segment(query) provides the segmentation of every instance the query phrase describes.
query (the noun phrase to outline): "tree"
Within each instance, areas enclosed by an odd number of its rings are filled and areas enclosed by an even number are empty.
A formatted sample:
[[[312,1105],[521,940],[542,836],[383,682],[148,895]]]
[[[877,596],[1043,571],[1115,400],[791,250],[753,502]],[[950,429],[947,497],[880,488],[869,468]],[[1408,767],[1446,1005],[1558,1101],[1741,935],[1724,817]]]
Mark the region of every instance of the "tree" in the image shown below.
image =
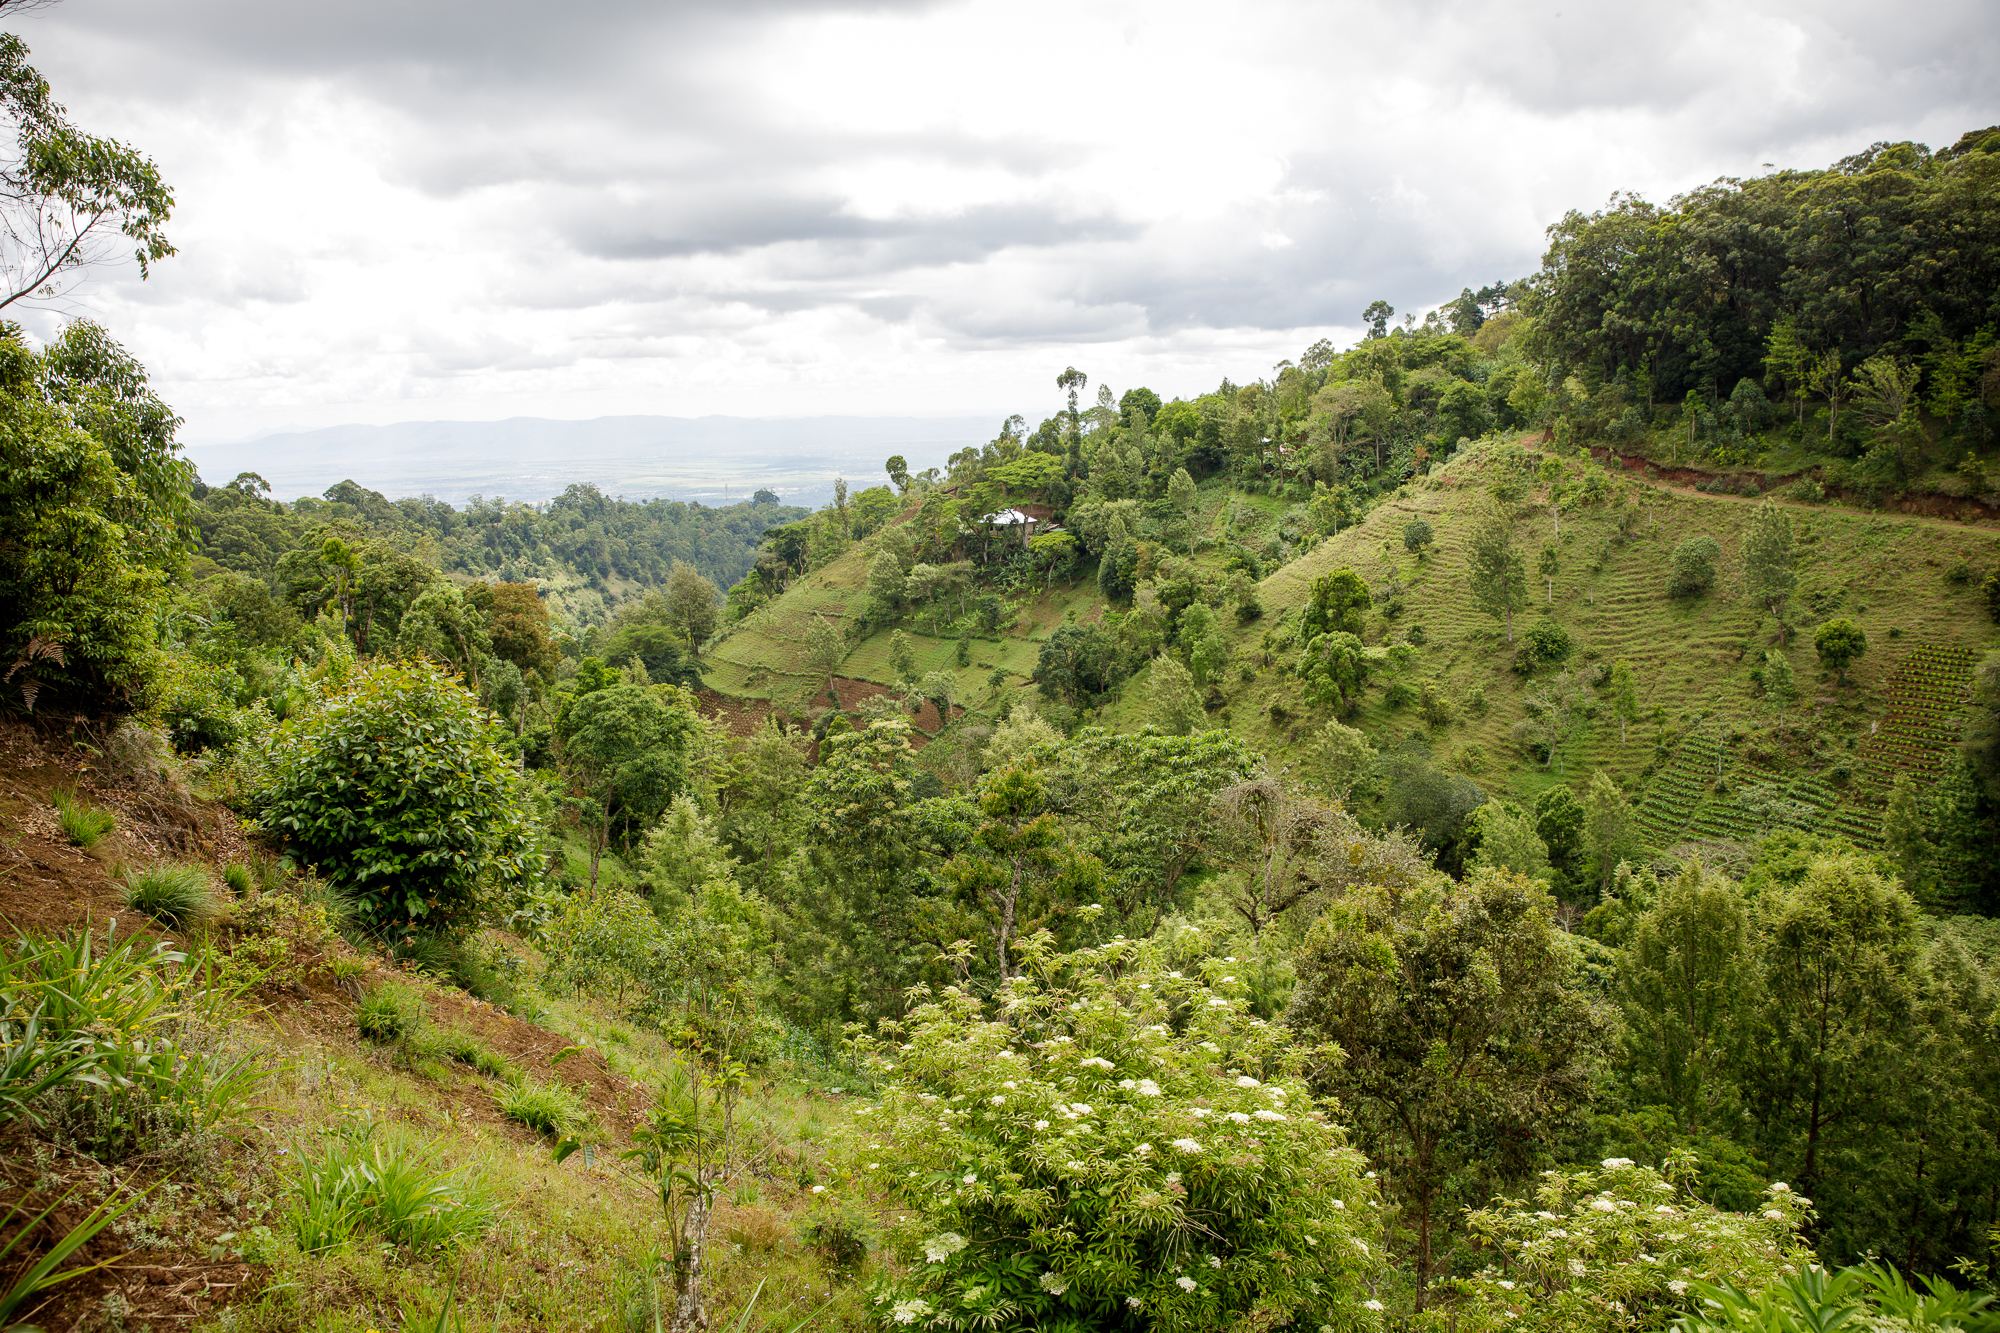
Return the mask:
[[[914,683],[918,676],[918,666],[913,645],[908,635],[899,629],[892,632],[890,637],[889,652],[891,663],[896,672],[899,682]]]
[[[1459,884],[1434,876],[1409,889],[1355,888],[1331,903],[1310,930],[1297,955],[1298,989],[1283,1022],[1308,1042],[1337,1044],[1341,1055],[1317,1065],[1314,1091],[1336,1097],[1354,1118],[1358,1143],[1385,1177],[1385,1192],[1416,1239],[1411,1257],[1417,1309],[1427,1307],[1440,1235],[1459,1202],[1483,1202],[1496,1187],[1523,1179],[1588,1101],[1597,1057],[1607,1045],[1610,1016],[1585,979],[1577,944],[1555,920],[1555,902],[1541,884],[1510,872],[1487,870]]]
[[[1175,470],[1169,481],[1167,491],[1168,504],[1182,528],[1187,548],[1192,552],[1194,541],[1194,517],[1196,505],[1196,487],[1190,475],[1184,467]]]
[[[893,620],[900,611],[908,586],[904,566],[893,552],[884,550],[873,556],[868,565],[865,586],[871,618]],[[910,571],[907,577],[914,579],[917,570],[934,571],[934,566],[920,565]],[[928,592],[930,588],[924,587],[921,591]]]
[[[1325,788],[1335,801],[1345,804],[1353,789],[1369,779],[1379,754],[1360,731],[1334,720],[1329,722],[1316,733],[1301,763],[1302,771],[1319,785]]]
[[[907,462],[903,456],[899,454],[890,456],[885,463],[885,470],[900,495],[907,495],[912,482]]]
[[[1612,665],[1608,682],[1612,708],[1620,723],[1620,743],[1622,748],[1627,738],[1627,726],[1640,715],[1640,707],[1637,694],[1635,673],[1628,662],[1622,659]]]
[[[1836,673],[1840,684],[1846,685],[1846,668],[1866,652],[1867,644],[1865,632],[1849,618],[1842,617],[1831,620],[1821,625],[1813,637],[1815,649],[1823,665]]]
[[[1147,720],[1169,735],[1183,736],[1205,725],[1207,718],[1195,680],[1187,668],[1172,656],[1163,656],[1153,661],[1147,691]]]
[[[1560,571],[1560,558],[1558,550],[1553,544],[1544,544],[1538,559],[1537,573],[1547,581],[1549,606],[1553,607],[1553,583]]]
[[[1710,536],[1698,535],[1683,540],[1675,548],[1672,559],[1672,573],[1668,588],[1669,596],[1680,597],[1696,596],[1706,592],[1713,586],[1716,576],[1715,562],[1721,553],[1720,545]]]
[[[1779,704],[1789,704],[1797,695],[1795,675],[1789,657],[1782,649],[1769,649],[1764,652],[1763,685],[1767,697]]]
[[[547,608],[534,583],[498,583],[490,587],[487,631],[493,654],[512,663],[523,672],[552,672],[559,657],[549,632],[550,620]]]
[[[1547,845],[1538,832],[1534,816],[1505,802],[1489,801],[1473,813],[1467,841],[1477,843],[1467,864],[1468,871],[1492,870],[1513,872],[1552,887],[1552,877]]]
[[[1385,301],[1377,299],[1364,310],[1361,317],[1367,329],[1367,338],[1378,339],[1386,336],[1388,322],[1395,314],[1394,308]]]
[[[1558,622],[1545,616],[1529,628],[1524,635],[1526,657],[1535,665],[1558,665],[1567,660],[1573,650],[1573,645],[1569,635]]]
[[[840,632],[825,620],[823,616],[815,615],[807,627],[805,645],[807,662],[828,684],[846,654],[846,645]]]
[[[1759,1021],[1764,1043],[1746,1070],[1767,1158],[1827,1213],[1859,1206],[1833,1167],[1838,1157],[1859,1147],[1893,1114],[1893,1101],[1903,1080],[1917,973],[1918,913],[1915,902],[1864,857],[1851,851],[1813,854],[1794,883],[1769,884],[1759,897],[1760,933],[1764,940]]]
[[[1302,651],[1294,670],[1303,682],[1303,694],[1308,703],[1317,707],[1330,706],[1343,715],[1357,710],[1366,684],[1369,665],[1362,642],[1351,633],[1334,632],[1316,635]]]
[[[691,655],[698,655],[701,644],[715,632],[719,619],[719,597],[715,584],[684,561],[676,559],[670,568],[665,595],[669,624],[681,634]]]
[[[13,159],[0,166],[0,309],[27,298],[58,299],[82,269],[111,260],[113,250],[129,242],[143,280],[152,264],[176,252],[163,234],[175,200],[152,162],[124,144],[84,134],[68,121],[64,108],[53,100],[49,84],[27,63],[28,49],[18,36],[0,33],[0,113],[14,126],[16,149]]]
[[[461,932],[475,925],[481,887],[511,882],[522,876],[530,832],[519,776],[498,727],[469,690],[430,663],[378,659],[358,666],[345,687],[281,724],[260,757],[260,779],[248,801],[262,828],[352,896],[369,927],[381,932]]]
[[[1582,878],[1585,867],[1585,840],[1587,811],[1567,785],[1559,784],[1544,791],[1536,797],[1533,807],[1535,830],[1546,846],[1550,865],[1562,877],[1560,884],[1571,884]]]
[[[1345,809],[1292,786],[1267,772],[1231,785],[1215,794],[1201,839],[1210,862],[1231,872],[1222,882],[1222,896],[1255,937],[1302,905],[1330,900],[1359,885],[1405,889],[1416,887],[1430,872],[1430,864],[1412,836],[1399,832],[1369,834]]]
[[[1668,1107],[1678,1133],[1690,1138],[1731,1128],[1724,1115],[1738,1108],[1734,1077],[1747,1050],[1757,978],[1749,910],[1741,890],[1728,879],[1693,860],[1662,887],[1658,900],[1636,918],[1618,967],[1616,988],[1625,1016],[1623,1071],[1641,1104]]]
[[[1782,623],[1783,605],[1797,582],[1791,524],[1788,516],[1767,499],[1754,512],[1744,545],[1744,572],[1749,591],[1765,604],[1767,610]]]
[[[1527,697],[1528,716],[1524,724],[1530,738],[1545,750],[1544,769],[1554,764],[1559,774],[1561,749],[1587,724],[1588,709],[1594,698],[1593,691],[1571,672],[1560,672],[1530,691]]]
[[[1020,974],[1020,961],[1012,951],[1016,938],[1042,930],[1052,911],[1097,898],[1103,866],[1073,846],[1056,816],[1044,809],[1044,778],[1034,769],[1010,768],[989,776],[978,801],[984,820],[973,835],[972,844],[945,864],[940,873],[960,901],[979,916],[993,942],[994,977],[1003,985]]]
[[[1468,553],[1468,575],[1475,606],[1482,612],[1504,619],[1509,645],[1513,642],[1512,615],[1526,604],[1528,594],[1524,561],[1514,545],[1511,525],[1497,516],[1481,526],[1474,535]]]
[[[1455,380],[1445,389],[1437,407],[1440,440],[1447,446],[1461,439],[1478,439],[1492,426],[1492,411],[1485,394],[1480,387],[1462,380]]]
[[[590,893],[596,891],[600,861],[617,825],[629,845],[634,834],[657,818],[688,785],[687,753],[695,727],[692,709],[680,701],[669,703],[660,691],[676,694],[675,686],[638,686],[622,682],[585,693],[566,704],[558,724],[559,760],[591,843]]]
[[[8,680],[31,710],[44,686],[102,706],[141,687],[155,607],[192,546],[190,487],[194,474],[172,439],[177,420],[145,386],[144,371],[121,353],[100,356],[99,337],[74,324],[39,356],[28,349],[13,326],[0,327],[0,630]],[[99,372],[88,378],[52,375],[51,361],[74,347],[93,351]]]
[[[1638,854],[1640,847],[1637,813],[1619,786],[1600,770],[1593,773],[1585,798],[1586,820],[1584,834],[1586,862],[1600,891],[1609,885],[1619,864]]]
[[[1918,883],[1926,862],[1933,850],[1927,836],[1926,820],[1915,779],[1908,772],[1898,774],[1892,784],[1881,823],[1884,850],[1893,858],[1901,870],[1904,884],[1914,888]]]
[[[1067,392],[1067,414],[1069,422],[1069,452],[1072,463],[1076,462],[1080,446],[1080,415],[1078,407],[1078,394],[1088,385],[1088,376],[1072,366],[1065,369],[1056,379],[1057,387]]]
[[[1435,540],[1433,528],[1425,519],[1418,518],[1408,521],[1403,530],[1403,539],[1406,549],[1421,560]]]
[[[1354,570],[1343,567],[1316,578],[1312,586],[1311,598],[1300,619],[1300,638],[1309,641],[1317,635],[1340,633],[1358,636],[1363,631],[1365,614],[1373,604],[1366,584]]]

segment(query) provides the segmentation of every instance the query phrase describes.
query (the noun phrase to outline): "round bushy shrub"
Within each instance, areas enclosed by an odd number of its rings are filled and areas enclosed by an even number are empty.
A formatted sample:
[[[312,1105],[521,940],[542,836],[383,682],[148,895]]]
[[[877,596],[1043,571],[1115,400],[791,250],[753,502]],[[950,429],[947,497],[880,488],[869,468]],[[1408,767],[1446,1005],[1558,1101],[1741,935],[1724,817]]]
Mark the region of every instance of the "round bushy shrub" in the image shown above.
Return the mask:
[[[922,1002],[869,1051],[883,1101],[863,1113],[854,1171],[860,1188],[887,1193],[908,1215],[899,1240],[911,1263],[874,1293],[878,1323],[961,1330],[1210,1329],[1231,1327],[1378,1328],[1378,1209],[1363,1158],[1315,1104],[1282,1033],[1253,1016],[1234,961],[1206,957],[1196,931],[1058,955],[1045,932],[1023,946],[1024,969],[989,1002],[954,987]]]
[[[471,926],[482,883],[518,879],[529,835],[519,776],[502,749],[503,732],[464,685],[428,662],[374,661],[357,669],[345,688],[278,727],[263,756],[263,774],[249,801],[263,828],[348,893],[364,923],[378,931],[449,931]]]
[[[1669,586],[1669,594],[1676,597],[1690,597],[1706,593],[1714,584],[1716,577],[1716,560],[1721,556],[1721,548],[1713,538],[1702,535],[1685,539],[1676,546],[1672,559],[1672,574]]]

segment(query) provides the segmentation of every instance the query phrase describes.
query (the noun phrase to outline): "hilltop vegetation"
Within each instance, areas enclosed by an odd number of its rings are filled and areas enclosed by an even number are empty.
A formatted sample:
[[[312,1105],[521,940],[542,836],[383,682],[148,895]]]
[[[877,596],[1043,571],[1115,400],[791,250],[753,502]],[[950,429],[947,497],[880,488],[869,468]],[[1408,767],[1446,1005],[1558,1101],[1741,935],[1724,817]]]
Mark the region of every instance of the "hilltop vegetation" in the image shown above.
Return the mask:
[[[1541,273],[1468,293],[1419,325],[1376,302],[1367,337],[1188,401],[1057,377],[1063,410],[917,475],[901,460],[816,513],[621,502],[578,489],[544,508],[392,502],[352,485],[280,507],[250,474],[208,490],[178,456],[172,414],[104,331],[79,323],[46,349],[0,336],[6,731],[0,742],[13,938],[0,952],[0,1105],[8,1262],[37,1260],[0,1298],[0,1319],[110,1328],[188,1320],[216,1330],[433,1328],[1452,1329],[1986,1328],[2000,1249],[2000,946],[1991,848],[2000,829],[2000,555],[1980,514],[1992,345],[1988,251],[1936,236],[1991,237],[1995,134],[1938,153],[1881,145],[1828,172],[1775,177],[1560,225]],[[1869,234],[1882,300],[1795,280],[1827,258],[1832,215]],[[1715,258],[1728,235],[1769,248],[1762,270]],[[1969,500],[1952,522],[1885,511]]]

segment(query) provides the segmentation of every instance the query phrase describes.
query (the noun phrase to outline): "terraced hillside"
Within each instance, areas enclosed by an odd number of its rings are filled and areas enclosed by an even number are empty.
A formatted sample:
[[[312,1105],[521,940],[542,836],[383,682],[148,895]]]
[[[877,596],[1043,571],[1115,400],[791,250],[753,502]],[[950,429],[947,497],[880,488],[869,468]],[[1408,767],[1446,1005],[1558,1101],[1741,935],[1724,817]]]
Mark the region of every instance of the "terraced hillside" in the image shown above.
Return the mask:
[[[1742,586],[1742,541],[1756,506],[1670,487],[1578,458],[1563,460],[1572,480],[1602,473],[1601,499],[1552,515],[1535,490],[1507,510],[1534,592],[1509,641],[1503,624],[1476,608],[1468,582],[1468,541],[1496,504],[1489,493],[1496,457],[1490,446],[1471,449],[1384,501],[1360,524],[1318,543],[1262,580],[1263,617],[1232,627],[1232,653],[1210,721],[1236,730],[1281,765],[1332,714],[1305,706],[1280,637],[1284,615],[1306,604],[1314,579],[1342,566],[1356,569],[1376,595],[1363,639],[1389,652],[1352,722],[1383,750],[1416,742],[1496,795],[1525,802],[1556,781],[1579,785],[1601,769],[1638,796],[1648,838],[1661,847],[1689,838],[1741,838],[1777,827],[1833,828],[1872,840],[1890,765],[1930,772],[1946,759],[1955,722],[1944,710],[1979,654],[2000,642],[1973,582],[1947,577],[1960,563],[1982,572],[2000,560],[1992,528],[1786,504],[1795,527],[1798,583],[1781,627]],[[786,704],[820,687],[803,654],[810,616],[846,625],[858,610],[868,549],[860,547],[808,578],[729,635],[710,657],[709,682],[724,693]],[[973,639],[970,665],[954,666],[955,640],[911,633],[922,670],[953,670],[972,714],[989,713],[1005,692],[1032,700],[1029,680],[1041,642],[1067,619],[1087,623],[1107,614],[1087,569],[1073,586],[1012,595],[1003,633]],[[1563,627],[1574,647],[1565,665],[1598,695],[1581,732],[1544,763],[1517,734],[1551,668],[1515,670],[1526,629],[1545,617]],[[1210,482],[1202,487],[1202,563],[1219,578],[1228,540],[1262,543],[1295,508],[1287,500],[1236,494]],[[1853,617],[1871,644],[1842,687],[1819,666],[1810,631],[1831,616]],[[1706,595],[1675,599],[1666,590],[1675,546],[1701,534],[1719,543],[1718,580]],[[839,674],[886,685],[894,681],[885,627],[850,647]],[[1148,667],[1099,710],[1104,724],[1130,730],[1144,723]],[[1768,649],[1789,662],[1799,690],[1791,703],[1770,699],[1756,678]],[[1603,681],[1618,661],[1632,668],[1637,708],[1622,726]],[[1404,548],[1403,527],[1415,517],[1431,523],[1437,542],[1421,559]],[[1553,586],[1534,572],[1545,544],[1557,552]],[[1412,701],[1428,686],[1444,705],[1427,720]]]

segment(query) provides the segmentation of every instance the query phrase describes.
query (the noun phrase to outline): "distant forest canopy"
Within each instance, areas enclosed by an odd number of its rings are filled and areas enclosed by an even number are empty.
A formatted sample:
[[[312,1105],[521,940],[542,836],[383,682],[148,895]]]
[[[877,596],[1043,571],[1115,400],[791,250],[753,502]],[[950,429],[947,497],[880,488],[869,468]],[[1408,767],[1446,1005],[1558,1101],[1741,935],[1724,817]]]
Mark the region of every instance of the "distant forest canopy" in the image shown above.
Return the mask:
[[[474,497],[461,509],[426,496],[390,500],[349,480],[319,496],[284,503],[268,498],[269,486],[256,473],[244,473],[224,486],[194,485],[200,554],[193,572],[197,582],[221,569],[266,581],[273,593],[296,602],[324,579],[317,554],[329,537],[340,537],[350,546],[379,547],[376,564],[408,563],[419,583],[418,569],[506,582],[571,582],[606,594],[615,579],[645,590],[664,586],[676,560],[684,562],[718,586],[727,587],[747,572],[765,530],[806,513],[761,490],[752,500],[723,507],[660,499],[637,501],[605,496],[592,484],[573,485],[553,501],[538,505]]]
[[[1819,395],[1868,359],[1885,354],[1918,358],[1934,412],[1947,416],[1975,400],[1961,365],[1967,341],[1989,349],[2000,314],[2000,126],[1967,133],[1940,153],[1915,143],[1878,143],[1821,171],[1784,171],[1748,180],[1723,179],[1659,206],[1625,194],[1594,215],[1573,211],[1554,227],[1542,270],[1530,280],[1535,355],[1549,364],[1555,384],[1574,374],[1592,391],[1615,382],[1648,406],[1699,394],[1714,403],[1742,380],[1775,381]]]

